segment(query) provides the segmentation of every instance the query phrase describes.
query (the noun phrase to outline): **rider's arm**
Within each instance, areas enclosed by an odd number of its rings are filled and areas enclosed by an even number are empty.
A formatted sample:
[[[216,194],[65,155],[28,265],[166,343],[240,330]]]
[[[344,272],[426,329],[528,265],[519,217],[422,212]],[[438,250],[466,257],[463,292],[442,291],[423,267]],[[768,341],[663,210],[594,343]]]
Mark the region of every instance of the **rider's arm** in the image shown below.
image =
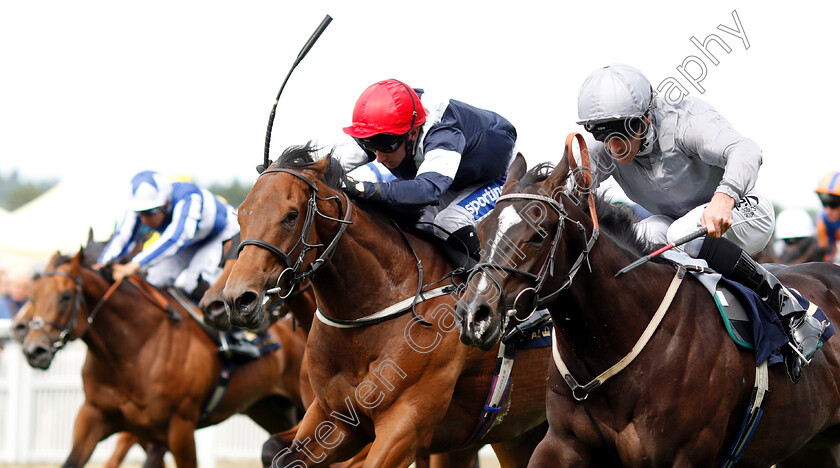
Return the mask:
[[[696,154],[704,161],[712,165],[724,168],[724,173],[716,191],[732,198],[737,206],[745,195],[751,191],[755,185],[762,162],[762,151],[754,141],[741,135],[713,108],[707,106],[694,112],[690,111],[686,113],[687,117],[678,130],[678,138],[688,152]]]
[[[462,160],[462,153],[465,147],[465,138],[458,129],[450,126],[439,126],[433,128],[423,140],[424,150],[424,159],[418,168],[417,174],[413,180],[399,180],[378,184],[365,183],[365,198],[377,198],[391,204],[400,205],[427,205],[438,201],[440,196],[451,186]]]
[[[156,241],[134,257],[132,261],[144,266],[148,266],[177,253],[182,249],[188,246],[195,237],[201,214],[202,202],[200,193],[194,193],[176,202],[173,207],[171,221]]]
[[[371,155],[364,150],[358,143],[345,134],[341,141],[337,142],[332,148],[332,157],[338,160],[347,174],[355,169],[364,165],[372,160]]]
[[[124,215],[114,234],[100,255],[97,264],[105,264],[126,254],[132,249],[140,235],[142,224],[135,212],[127,211]]]

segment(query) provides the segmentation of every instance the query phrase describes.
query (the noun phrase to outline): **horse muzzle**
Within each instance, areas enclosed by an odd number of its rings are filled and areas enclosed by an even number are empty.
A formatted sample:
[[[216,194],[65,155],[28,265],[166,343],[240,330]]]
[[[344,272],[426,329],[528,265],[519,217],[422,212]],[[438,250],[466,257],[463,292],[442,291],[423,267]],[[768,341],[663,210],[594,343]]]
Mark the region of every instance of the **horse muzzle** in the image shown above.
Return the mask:
[[[501,333],[501,320],[499,314],[494,314],[494,309],[488,302],[478,299],[469,302],[459,301],[455,311],[458,318],[458,325],[460,332],[460,341],[466,345],[476,347],[484,351],[491,349],[499,340]]]
[[[225,305],[230,314],[230,324],[234,326],[251,330],[263,329],[263,322],[266,320],[262,294],[255,291],[247,290],[239,292],[228,291],[226,287],[225,292]]]
[[[27,359],[29,365],[34,368],[42,370],[47,370],[50,366],[53,359],[54,353],[50,347],[39,342],[34,342],[30,343],[26,343],[23,347],[23,352]]]
[[[231,329],[230,314],[220,293],[209,299],[206,294],[199,303],[199,307],[203,313],[203,321],[208,325],[220,331],[228,331]]]

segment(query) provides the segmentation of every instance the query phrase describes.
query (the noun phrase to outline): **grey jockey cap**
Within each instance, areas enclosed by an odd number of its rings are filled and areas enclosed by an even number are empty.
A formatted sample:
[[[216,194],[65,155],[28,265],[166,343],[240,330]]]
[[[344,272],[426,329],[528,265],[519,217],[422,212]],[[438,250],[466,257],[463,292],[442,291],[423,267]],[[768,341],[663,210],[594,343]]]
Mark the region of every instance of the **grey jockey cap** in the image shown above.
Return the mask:
[[[591,123],[635,117],[642,117],[648,112],[652,103],[652,88],[646,77],[638,70],[630,66],[622,64],[613,64],[596,70],[583,82],[578,98],[578,124]]]

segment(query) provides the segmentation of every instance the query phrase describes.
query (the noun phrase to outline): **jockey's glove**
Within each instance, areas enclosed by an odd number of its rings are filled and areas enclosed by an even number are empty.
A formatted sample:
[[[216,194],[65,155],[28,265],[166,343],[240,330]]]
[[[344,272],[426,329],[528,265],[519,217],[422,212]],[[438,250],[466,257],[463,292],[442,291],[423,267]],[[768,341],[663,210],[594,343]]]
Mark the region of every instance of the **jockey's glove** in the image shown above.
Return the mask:
[[[342,180],[342,188],[345,193],[349,196],[355,198],[364,198],[365,192],[365,186],[364,182],[358,181],[351,177],[347,175],[345,175]]]

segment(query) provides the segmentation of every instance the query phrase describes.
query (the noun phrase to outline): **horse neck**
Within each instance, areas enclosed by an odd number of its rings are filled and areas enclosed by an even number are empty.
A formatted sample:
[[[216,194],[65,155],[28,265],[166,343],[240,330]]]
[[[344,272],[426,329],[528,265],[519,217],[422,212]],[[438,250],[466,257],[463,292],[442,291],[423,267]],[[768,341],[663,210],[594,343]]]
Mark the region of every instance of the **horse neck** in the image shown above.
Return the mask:
[[[131,290],[132,286],[125,282],[116,289],[100,308],[89,327],[81,338],[86,344],[91,352],[115,364],[136,358],[139,349],[152,337],[159,334],[159,329],[166,315],[138,293]],[[83,270],[83,292],[86,304],[84,318],[88,318],[93,310],[101,301],[110,285],[97,274],[88,270]]]
[[[374,313],[415,294],[418,281],[416,262],[403,237],[397,229],[354,205],[351,225],[347,228],[328,262],[323,265],[312,281],[319,307],[333,317],[349,320],[362,317]],[[430,244],[408,235],[413,248],[420,259],[424,260],[425,284],[435,275],[435,279],[442,277],[440,262],[432,262],[434,253]],[[316,227],[319,242],[327,244],[336,236],[337,224],[319,217]]]
[[[293,316],[300,324],[307,328],[311,326],[317,306],[314,294],[311,290],[303,291],[287,301],[287,305]]]
[[[603,229],[589,254],[590,271],[585,260],[567,291],[561,294],[552,309],[553,322],[560,330],[558,341],[566,344],[567,350],[599,372],[626,355],[644,331],[662,300],[665,292],[675,273],[670,267],[660,264],[646,263],[615,279],[615,273],[639,257],[614,241]],[[577,217],[586,228],[587,238],[582,235],[576,226],[567,224],[564,234],[563,247],[558,254],[558,271],[566,272],[585,247],[587,241],[592,232],[592,224],[587,215]]]

